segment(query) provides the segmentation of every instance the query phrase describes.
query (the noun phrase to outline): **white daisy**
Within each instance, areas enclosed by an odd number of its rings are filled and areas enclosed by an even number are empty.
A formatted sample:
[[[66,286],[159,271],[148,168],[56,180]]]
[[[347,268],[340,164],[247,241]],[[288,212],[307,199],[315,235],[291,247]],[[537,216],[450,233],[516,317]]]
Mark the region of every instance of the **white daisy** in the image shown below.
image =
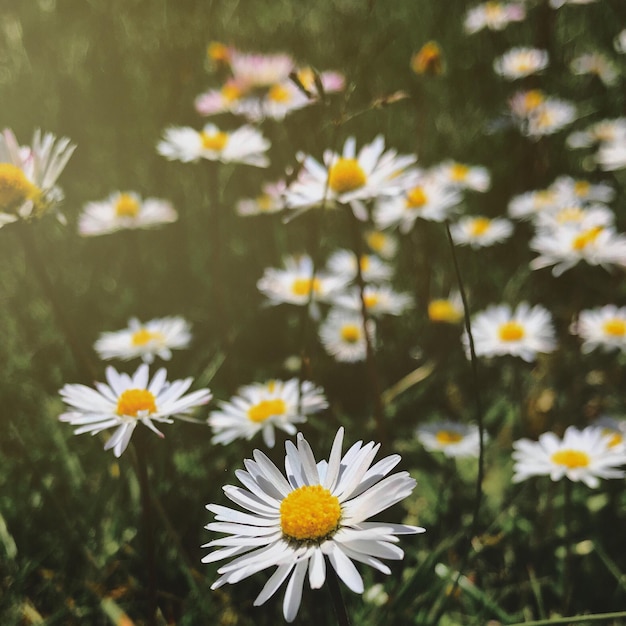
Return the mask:
[[[508,239],[513,234],[513,225],[510,221],[503,218],[489,218],[482,216],[464,216],[457,222],[450,226],[450,232],[456,245],[468,245],[475,249],[490,246]]]
[[[446,323],[455,324],[460,322],[464,317],[464,311],[462,299],[459,292],[453,291],[448,298],[441,298],[431,300],[428,305],[428,316],[430,321],[438,323]]]
[[[367,346],[361,313],[336,309],[332,309],[323,323],[319,326],[319,337],[324,348],[337,362],[355,362],[365,360],[367,355]],[[373,320],[367,320],[367,326],[370,343],[374,343],[375,333],[375,325]]]
[[[590,125],[583,131],[577,131],[570,134],[566,140],[567,146],[573,149],[591,147],[599,143],[611,142],[621,134],[626,134],[626,117],[621,117],[612,119],[605,119]]]
[[[158,143],[157,150],[160,154],[170,160],[179,160],[183,162],[197,162],[200,158],[215,161],[241,163],[259,167],[269,167],[269,160],[265,153],[270,148],[270,142],[257,130],[251,126],[245,125],[231,132],[222,131],[213,124],[206,124],[200,132],[188,127],[170,127],[164,131],[164,139]]]
[[[60,391],[60,395],[70,410],[59,416],[59,420],[76,426],[75,435],[89,432],[93,435],[110,428],[117,429],[104,446],[105,450],[113,449],[115,456],[119,457],[126,449],[136,425],[141,422],[162,438],[164,436],[153,423],[173,423],[172,417],[190,420],[189,414],[199,406],[207,403],[212,398],[209,389],[200,389],[184,396],[193,381],[192,377],[167,383],[167,371],[163,368],[159,369],[149,382],[149,365],[141,364],[132,377],[125,373],[119,373],[111,366],[107,367],[105,374],[108,384],[95,382],[96,390],[81,384],[66,384]]]
[[[626,54],[626,29],[624,29],[614,38],[614,49],[620,54]]]
[[[246,470],[239,470],[236,475],[244,487],[224,486],[226,496],[246,511],[211,504],[206,507],[217,516],[206,528],[227,535],[202,546],[215,549],[202,560],[206,563],[235,557],[219,569],[220,578],[211,586],[215,589],[227,583],[232,584],[270,567],[277,567],[253,603],[257,606],[267,601],[289,577],[283,604],[283,615],[289,623],[295,619],[300,605],[303,585],[308,572],[309,586],[314,589],[322,587],[326,578],[327,558],[341,580],[355,593],[364,593],[363,581],[353,561],[363,562],[386,574],[391,571],[380,559],[402,559],[403,551],[396,545],[399,535],[425,532],[423,528],[367,520],[412,494],[415,482],[406,471],[387,476],[400,460],[398,455],[388,456],[370,467],[380,444],[356,442],[342,457],[343,428],[340,428],[334,440],[328,461],[316,463],[312,450],[302,435],[298,434],[296,446],[286,441],[285,476],[262,452],[254,450],[254,460],[245,460]]]
[[[469,9],[465,17],[464,26],[466,33],[471,34],[475,33],[485,28],[492,30],[503,30],[509,23],[524,20],[526,16],[525,6],[520,3],[506,3],[490,0],[490,1],[477,5]]]
[[[602,428],[593,426],[580,430],[570,425],[566,430],[562,439],[552,432],[543,433],[536,442],[524,438],[513,443],[514,451],[512,455],[514,462],[514,471],[513,482],[520,482],[534,476],[550,476],[551,480],[558,481],[565,477],[574,482],[583,482],[591,489],[599,486],[599,479],[622,478],[625,471],[614,469],[626,463],[626,453],[623,446],[611,446],[612,435],[604,433]]]
[[[247,53],[232,49],[229,56],[230,68],[236,81],[250,88],[263,88],[287,80],[295,65],[293,60],[288,54],[269,54]]]
[[[602,170],[609,171],[613,171],[626,168],[626,129],[622,132],[619,132],[613,140],[603,143],[594,158]]]
[[[144,200],[135,192],[114,192],[106,200],[87,203],[79,217],[78,224],[78,233],[83,236],[96,236],[110,233],[125,229],[136,229],[149,228],[177,221],[178,215],[169,201],[153,198],[148,198]]]
[[[143,324],[135,318],[130,319],[128,328],[119,331],[102,333],[96,342],[94,347],[100,359],[107,360],[118,358],[124,360],[140,358],[147,363],[153,363],[155,356],[165,360],[170,360],[172,356],[172,349],[182,349],[187,348],[191,340],[190,325],[184,318],[178,316],[153,319]]]
[[[379,285],[367,284],[364,289],[363,298],[368,314],[376,317],[384,314],[401,315],[415,304],[411,295],[407,293],[399,293],[393,290],[390,286],[385,284]],[[358,288],[354,288],[334,296],[331,299],[334,306],[352,311],[361,311],[362,307],[360,292]]]
[[[549,4],[552,8],[557,9],[562,7],[568,4],[583,5],[590,4],[598,1],[596,0],[549,0]]]
[[[620,74],[617,66],[606,56],[596,51],[580,55],[573,59],[569,67],[574,75],[581,75],[592,74],[597,76],[606,86],[612,86],[616,84],[619,79]]]
[[[477,426],[464,424],[448,420],[423,425],[417,428],[416,435],[421,444],[430,452],[443,452],[445,456],[461,458],[466,457],[479,457],[480,433]],[[487,435],[483,432],[483,442],[487,440]]]
[[[620,307],[610,304],[599,308],[581,311],[577,319],[570,327],[570,332],[580,337],[583,341],[581,348],[583,353],[588,353],[597,348],[601,348],[606,351],[617,349],[626,352],[626,307]]]
[[[535,221],[536,225],[539,230],[554,230],[565,225],[573,225],[584,231],[598,226],[603,228],[613,226],[615,218],[613,211],[605,205],[601,204],[596,204],[585,206],[574,204],[568,206],[564,206],[556,210],[538,214]]]
[[[560,203],[558,195],[553,189],[546,189],[544,190],[530,191],[513,197],[508,204],[508,213],[511,218],[522,220],[530,219],[534,219],[537,214],[544,212],[550,211],[557,208]]]
[[[549,59],[547,51],[528,47],[517,47],[511,49],[494,61],[494,69],[497,74],[508,80],[514,80],[534,74],[541,71],[547,67]]]
[[[578,116],[576,108],[571,102],[547,96],[539,90],[517,92],[509,101],[509,106],[514,120],[518,125],[522,134],[534,138],[556,133],[575,120]]]
[[[207,421],[214,434],[212,442],[226,445],[239,438],[250,440],[258,433],[262,432],[264,442],[270,448],[275,445],[275,427],[295,436],[297,430],[295,424],[306,422],[307,416],[325,409],[328,405],[322,389],[309,381],[300,382],[296,377],[287,381],[271,380],[265,383],[255,383],[241,387],[229,402],[219,402],[220,409],[211,412]]]
[[[357,276],[357,262],[356,255],[351,250],[343,249],[334,251],[327,261],[326,267],[331,274],[335,274],[343,277],[346,282],[355,280]],[[376,256],[369,254],[362,254],[360,260],[360,266],[362,278],[366,282],[378,282],[390,279],[393,273],[393,267]]]
[[[480,192],[485,192],[490,188],[491,182],[491,177],[489,172],[486,167],[469,165],[450,160],[441,163],[430,169],[428,175],[434,179],[456,190],[470,190]]]
[[[538,353],[552,353],[556,348],[555,334],[550,314],[544,307],[537,305],[532,307],[524,302],[519,304],[513,312],[508,305],[494,305],[475,315],[471,321],[471,327],[476,355],[488,357],[507,355],[517,356],[528,362],[534,361]],[[462,338],[466,353],[469,359],[469,340],[466,331]]]
[[[610,184],[601,182],[599,183],[591,183],[587,180],[575,179],[569,176],[559,176],[552,184],[549,189],[555,192],[560,204],[568,204],[578,202],[596,202],[607,203],[612,201],[615,196],[615,190]]]
[[[265,183],[262,187],[262,193],[255,198],[239,200],[236,204],[236,213],[242,216],[247,216],[274,213],[281,211],[284,207],[284,202],[283,198],[286,188],[286,184],[282,179],[274,183]]]
[[[47,211],[56,207],[63,200],[63,192],[55,184],[76,147],[66,138],[57,139],[52,133],[46,133],[42,136],[40,131],[36,130],[33,137],[32,146],[20,146],[11,130],[5,129],[0,135],[0,227],[17,220],[41,216]]]
[[[365,233],[365,241],[370,250],[382,258],[386,260],[392,259],[396,255],[398,248],[398,241],[396,237],[390,233],[377,230],[370,230]]]

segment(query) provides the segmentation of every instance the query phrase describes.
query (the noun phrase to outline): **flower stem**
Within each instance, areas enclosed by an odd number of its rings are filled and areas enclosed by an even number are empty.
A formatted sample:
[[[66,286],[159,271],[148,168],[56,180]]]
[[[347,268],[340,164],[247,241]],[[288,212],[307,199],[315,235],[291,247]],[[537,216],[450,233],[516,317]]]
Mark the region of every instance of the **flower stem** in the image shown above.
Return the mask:
[[[349,626],[351,625],[341,591],[337,574],[332,566],[327,568],[327,578],[328,586],[332,600],[334,610],[339,626]]]
[[[563,614],[569,613],[570,607],[570,603],[572,594],[571,583],[572,559],[573,555],[572,550],[572,534],[570,530],[573,521],[572,510],[572,482],[567,478],[563,478],[564,488],[564,503],[563,516],[565,531],[565,556],[563,566],[562,595],[563,601]]]

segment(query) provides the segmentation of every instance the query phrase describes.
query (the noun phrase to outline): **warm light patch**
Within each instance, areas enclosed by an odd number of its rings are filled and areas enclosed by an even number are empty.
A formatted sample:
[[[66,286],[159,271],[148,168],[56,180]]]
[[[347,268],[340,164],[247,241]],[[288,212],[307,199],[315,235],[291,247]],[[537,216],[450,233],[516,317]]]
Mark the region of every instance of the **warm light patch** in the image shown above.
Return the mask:
[[[274,204],[273,200],[271,196],[267,194],[262,194],[256,198],[257,206],[260,212],[266,212],[270,211],[274,208]]]
[[[557,222],[561,223],[561,224],[569,222],[579,222],[583,218],[585,214],[583,210],[579,207],[567,207],[562,209],[557,213],[556,218]]]
[[[588,181],[576,181],[574,185],[574,190],[575,194],[579,197],[586,198],[590,191],[591,185]]]
[[[34,199],[39,192],[36,186],[31,183],[20,168],[10,163],[0,163],[0,210],[4,212],[10,212],[18,209],[21,204],[27,200]]]
[[[271,85],[267,95],[268,99],[274,102],[283,103],[288,103],[291,99],[291,92],[285,87],[279,84]]]
[[[347,343],[353,344],[359,341],[361,336],[361,329],[355,324],[345,324],[341,329],[341,339]]]
[[[486,17],[489,22],[500,19],[504,12],[502,5],[499,2],[491,1],[485,3],[484,8]]]
[[[157,411],[155,400],[155,396],[149,391],[145,389],[128,389],[123,392],[118,399],[117,407],[116,411],[118,415],[123,416],[137,417],[139,413],[146,414],[151,414]]]
[[[341,508],[338,498],[334,496],[326,489],[320,485],[305,485],[293,491],[282,500],[280,507],[280,523],[283,534],[287,539],[299,541],[314,541],[323,539],[334,533],[338,528],[341,515]]]
[[[530,112],[534,110],[543,103],[545,99],[543,93],[539,90],[530,90],[524,94],[524,98],[523,102],[525,110]]]
[[[442,299],[438,299],[430,302],[428,306],[428,315],[430,320],[436,322],[458,323],[463,317],[463,312],[458,309],[450,300]]]
[[[470,235],[474,237],[479,237],[485,234],[489,229],[491,225],[491,220],[487,218],[482,217],[478,217],[473,220],[469,228]]]
[[[603,228],[598,226],[587,230],[581,233],[575,237],[572,243],[572,248],[575,250],[581,251],[594,242],[598,236],[602,232]]]
[[[551,461],[556,464],[564,466],[570,469],[588,467],[590,463],[590,458],[588,454],[582,451],[570,449],[562,449],[552,454]]]
[[[295,278],[292,284],[292,291],[294,295],[301,296],[305,296],[310,295],[311,291],[315,292],[319,292],[321,287],[321,283],[319,279],[315,278],[314,279],[308,278]]]
[[[498,332],[499,337],[501,341],[508,342],[520,341],[524,337],[525,333],[524,327],[519,323],[515,321],[509,321],[500,325]]]
[[[552,192],[547,190],[543,190],[535,193],[533,200],[533,204],[535,209],[541,209],[546,207],[554,203],[555,198],[555,194]]]
[[[115,204],[115,213],[117,217],[126,217],[133,218],[137,216],[140,210],[140,202],[133,196],[126,193],[121,193]]]
[[[384,249],[387,242],[387,237],[384,233],[375,231],[368,234],[366,240],[371,249],[376,252],[380,252]]]
[[[315,84],[315,75],[313,71],[310,67],[301,69],[297,73],[297,77],[301,84],[307,91],[311,91]]]
[[[230,59],[230,52],[229,47],[224,44],[220,42],[213,41],[208,44],[207,49],[207,55],[210,60],[223,63],[228,63]]]
[[[413,188],[407,193],[406,202],[406,209],[420,209],[427,204],[428,198],[425,192],[423,187],[419,186]]]
[[[469,166],[460,163],[456,163],[451,167],[450,174],[451,179],[455,182],[461,182],[465,181],[469,173]]]
[[[515,59],[514,64],[514,70],[519,73],[528,73],[533,71],[535,66],[532,59],[529,55],[520,55]]]
[[[233,102],[239,99],[243,94],[243,90],[236,84],[232,82],[228,82],[221,88],[220,92],[222,96],[225,100],[229,102]]]
[[[151,331],[145,328],[141,328],[133,333],[131,340],[133,346],[144,346],[152,342],[160,342],[164,341],[165,337],[161,332],[155,331]]]
[[[626,320],[618,318],[614,318],[605,321],[602,327],[604,332],[608,335],[616,337],[622,337],[626,336]]]
[[[356,159],[346,158],[340,158],[330,167],[328,182],[329,186],[334,192],[339,194],[353,191],[365,185],[367,178],[365,173]]]
[[[436,438],[437,442],[443,445],[447,445],[457,443],[463,439],[463,435],[455,431],[447,430],[441,430],[436,433]]]
[[[429,41],[416,53],[413,56],[411,60],[411,69],[418,74],[441,74],[443,69],[442,64],[442,54],[439,45],[433,41]]]
[[[367,272],[371,266],[371,262],[370,257],[366,255],[362,255],[360,259],[360,268],[362,272]]]
[[[203,148],[209,150],[218,152],[224,149],[228,141],[228,134],[224,132],[218,131],[210,133],[209,132],[201,131],[200,136]]]
[[[247,413],[250,420],[257,423],[262,422],[273,416],[285,415],[287,408],[286,403],[280,398],[275,399],[263,400],[249,408]]]
[[[374,293],[369,293],[371,294],[364,294],[363,298],[366,308],[371,308],[375,306],[379,303],[380,299],[378,295]]]

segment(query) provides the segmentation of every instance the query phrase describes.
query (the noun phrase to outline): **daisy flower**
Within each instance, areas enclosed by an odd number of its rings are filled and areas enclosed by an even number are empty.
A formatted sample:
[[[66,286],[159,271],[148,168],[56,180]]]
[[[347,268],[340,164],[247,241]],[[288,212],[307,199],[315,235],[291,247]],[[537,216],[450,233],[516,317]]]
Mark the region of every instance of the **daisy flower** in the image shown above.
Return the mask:
[[[491,184],[491,178],[487,168],[480,166],[473,166],[453,161],[446,161],[431,169],[429,173],[432,178],[447,185],[456,190],[470,190],[480,192],[484,192],[488,190]]]
[[[396,237],[389,233],[378,230],[370,230],[365,233],[365,242],[369,249],[380,257],[386,260],[390,260],[396,255],[398,248],[398,241]]]
[[[188,347],[191,340],[190,325],[184,318],[176,316],[153,319],[143,324],[136,317],[129,320],[128,328],[119,331],[102,333],[96,342],[94,347],[100,359],[107,360],[118,358],[124,360],[140,358],[147,363],[153,363],[155,356],[165,360],[170,360],[172,356],[172,349],[183,349]]]
[[[499,75],[508,80],[514,80],[528,76],[539,72],[545,69],[548,65],[549,58],[547,51],[535,48],[523,47],[517,47],[511,49],[503,55],[494,60],[494,71]]]
[[[588,353],[597,348],[601,348],[605,351],[610,351],[616,349],[626,352],[626,307],[620,307],[611,304],[598,308],[581,311],[577,319],[570,327],[570,332],[580,337],[583,341],[581,348],[583,353]]]
[[[464,318],[464,311],[462,299],[459,292],[454,291],[446,298],[434,299],[429,302],[428,307],[428,317],[431,322],[457,324]]]
[[[626,168],[626,130],[618,134],[613,140],[603,143],[594,158],[602,170],[609,171],[613,171]]]
[[[626,419],[617,419],[607,415],[603,415],[595,420],[590,426],[601,429],[602,433],[610,436],[609,446],[614,447],[618,446],[624,450],[626,432]]]
[[[236,205],[236,211],[238,215],[247,216],[274,213],[281,211],[284,207],[284,202],[283,198],[286,187],[284,180],[280,180],[274,183],[265,183],[262,187],[262,193],[255,198],[239,200]]]
[[[581,75],[592,74],[597,76],[605,86],[612,86],[616,84],[619,79],[619,71],[616,65],[606,56],[596,51],[583,54],[573,59],[569,67],[574,75]]]
[[[534,361],[538,353],[552,353],[556,348],[555,334],[550,314],[544,307],[537,305],[532,307],[526,302],[519,304],[514,311],[507,305],[494,305],[479,313],[472,318],[471,327],[476,355],[488,357],[507,355],[517,356],[528,362]],[[469,341],[466,331],[462,338],[466,353],[469,359]]]
[[[565,206],[554,211],[546,212],[537,215],[535,221],[536,225],[539,230],[554,230],[566,225],[572,225],[582,230],[588,230],[598,226],[603,228],[613,226],[615,216],[612,210],[608,207],[602,204],[597,204],[585,206],[574,204],[569,206]]]
[[[96,236],[110,233],[125,229],[136,229],[149,228],[177,221],[178,215],[169,201],[152,198],[143,199],[135,192],[114,192],[106,200],[87,203],[79,217],[78,224],[78,233],[83,236]]]
[[[343,249],[334,251],[327,261],[326,267],[331,274],[339,275],[347,282],[355,280],[357,276],[357,262],[356,255],[351,250]],[[374,255],[366,254],[362,254],[360,260],[360,268],[362,277],[365,282],[378,282],[390,279],[393,273],[393,267]]]
[[[556,133],[576,119],[578,115],[575,106],[568,101],[546,96],[541,90],[531,90],[516,93],[509,102],[509,106],[514,119],[517,123],[522,134],[534,138]]]
[[[602,120],[589,126],[583,131],[577,131],[572,133],[567,137],[566,144],[573,149],[592,147],[599,143],[604,143],[613,141],[621,134],[626,134],[626,117]]]
[[[164,131],[164,139],[157,144],[157,151],[169,160],[179,160],[183,162],[197,162],[200,158],[215,161],[220,161],[224,163],[241,163],[259,167],[269,167],[269,160],[265,153],[270,148],[270,142],[257,130],[251,126],[245,125],[231,132],[222,131],[213,124],[206,124],[200,132],[188,127],[170,127]]]
[[[366,218],[365,208],[359,202],[383,195],[394,195],[402,190],[402,175],[407,167],[417,161],[414,155],[398,155],[395,150],[385,150],[384,139],[379,135],[372,143],[365,146],[356,154],[356,139],[351,137],[346,140],[341,155],[326,150],[323,156],[323,165],[311,157],[306,156],[297,179],[290,185],[286,195],[287,206],[291,208],[303,208],[323,205],[325,200],[331,205],[336,202],[344,204],[350,203],[356,214],[361,218]]]
[[[213,432],[212,442],[226,445],[237,439],[251,440],[257,433],[261,432],[266,445],[271,448],[275,445],[275,428],[294,436],[298,430],[295,425],[306,422],[307,416],[325,409],[328,405],[322,389],[309,381],[300,382],[296,377],[287,381],[271,380],[265,383],[255,383],[241,387],[235,396],[227,402],[219,402],[220,409],[211,412],[207,421]]]
[[[443,73],[444,69],[443,56],[442,51],[438,43],[434,41],[429,41],[423,45],[421,49],[412,56],[410,63],[411,70],[419,75],[427,74],[434,75],[439,75]]]
[[[455,244],[460,245],[469,245],[474,249],[490,246],[508,239],[512,235],[513,229],[513,225],[510,221],[503,218],[489,218],[482,216],[466,216],[459,219],[460,220],[450,226],[450,231]]]
[[[247,93],[249,87],[234,79],[229,79],[223,86],[218,89],[210,89],[197,96],[194,101],[194,107],[199,114],[205,116],[209,116],[225,112],[236,112],[241,104]]]
[[[295,65],[291,56],[282,53],[274,54],[268,54],[246,53],[233,49],[229,55],[230,68],[235,79],[250,89],[267,87],[287,80]]]
[[[216,515],[215,521],[206,526],[207,530],[227,535],[202,546],[215,549],[201,560],[207,563],[235,557],[217,570],[221,577],[212,585],[213,589],[238,582],[269,567],[277,567],[253,603],[256,607],[265,603],[288,578],[282,611],[287,622],[294,621],[300,605],[304,581],[307,575],[311,589],[321,588],[325,581],[327,561],[348,588],[357,593],[364,593],[363,581],[353,561],[363,562],[386,574],[391,571],[380,559],[403,559],[403,552],[397,545],[399,535],[425,532],[423,528],[368,520],[411,494],[416,482],[406,471],[387,476],[400,460],[398,454],[386,457],[370,467],[381,444],[356,442],[342,457],[343,427],[335,437],[328,461],[316,462],[310,446],[300,433],[297,438],[297,448],[291,441],[286,442],[285,476],[260,450],[253,451],[253,458],[244,462],[246,469],[235,473],[244,487],[224,486],[226,496],[245,511],[209,503],[206,508]]]
[[[469,34],[475,33],[486,28],[490,30],[503,30],[509,23],[524,20],[526,16],[525,6],[520,3],[506,3],[494,1],[489,1],[470,8],[465,16],[464,25],[465,32]]]
[[[557,195],[559,203],[568,204],[574,202],[599,202],[604,203],[611,202],[615,196],[615,190],[610,184],[601,182],[599,183],[591,183],[587,180],[575,179],[569,176],[560,176],[554,181],[550,187]]]
[[[143,363],[131,377],[125,373],[119,373],[111,366],[107,367],[105,374],[107,383],[96,383],[96,390],[81,384],[66,384],[59,392],[69,411],[59,415],[59,420],[77,426],[74,435],[89,432],[94,435],[106,429],[115,428],[114,432],[104,446],[105,450],[113,449],[114,455],[119,458],[126,448],[137,424],[141,422],[162,438],[163,436],[154,423],[173,423],[172,416],[190,421],[190,413],[196,408],[207,403],[212,398],[209,389],[201,389],[185,395],[193,381],[192,377],[167,383],[167,371],[163,368],[159,369],[149,381],[149,366]]]
[[[514,473],[513,482],[517,483],[534,476],[550,476],[551,480],[558,481],[565,477],[574,482],[582,482],[591,488],[598,488],[601,479],[620,478],[624,477],[624,471],[614,469],[626,463],[626,453],[623,447],[611,445],[612,435],[604,433],[602,428],[592,426],[581,430],[571,426],[566,429],[562,440],[552,432],[543,433],[537,441],[523,439],[513,442]]]
[[[445,456],[461,458],[466,457],[478,457],[480,446],[480,433],[477,425],[467,425],[449,420],[445,420],[420,426],[416,431],[416,435],[421,444],[430,452],[443,452]],[[483,433],[483,442],[488,437]]]
[[[614,38],[614,50],[620,54],[626,54],[626,29],[624,29]]]
[[[549,4],[552,8],[557,9],[562,7],[568,4],[584,5],[594,3],[598,0],[549,0]]]
[[[5,129],[0,135],[0,226],[23,219],[42,216],[45,212],[56,207],[63,200],[63,193],[55,183],[65,167],[75,148],[68,138],[57,139],[52,133],[46,133],[42,136],[40,131],[36,130],[33,137],[32,146],[20,146],[11,130]]]
[[[560,204],[558,194],[552,189],[530,191],[513,197],[508,204],[508,213],[511,218],[521,220],[532,219],[538,214],[552,210],[557,208]]]
[[[369,284],[364,287],[363,299],[367,311],[370,315],[377,316],[385,314],[401,315],[414,305],[412,296],[406,293],[400,293],[396,292],[388,285],[377,285]],[[362,305],[360,292],[358,287],[332,297],[332,303],[337,307],[352,311],[361,311]]]
[[[367,346],[361,313],[336,309],[332,309],[319,329],[319,337],[324,348],[337,362],[354,362],[366,360]],[[375,323],[371,320],[367,320],[367,326],[370,343],[373,343],[375,335]]]

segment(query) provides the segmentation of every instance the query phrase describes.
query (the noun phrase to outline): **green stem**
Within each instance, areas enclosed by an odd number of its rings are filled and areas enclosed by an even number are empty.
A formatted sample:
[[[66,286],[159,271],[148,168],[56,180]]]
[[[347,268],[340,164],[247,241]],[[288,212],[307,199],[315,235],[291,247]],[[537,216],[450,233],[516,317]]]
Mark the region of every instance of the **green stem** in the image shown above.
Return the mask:
[[[327,578],[328,586],[332,600],[334,610],[339,626],[350,626],[350,622],[344,600],[341,591],[337,575],[332,566],[327,568]]]
[[[575,624],[606,621],[626,617],[626,611],[618,612],[586,615],[542,620],[527,622],[521,622],[509,625],[512,626],[567,626],[571,624]]]

